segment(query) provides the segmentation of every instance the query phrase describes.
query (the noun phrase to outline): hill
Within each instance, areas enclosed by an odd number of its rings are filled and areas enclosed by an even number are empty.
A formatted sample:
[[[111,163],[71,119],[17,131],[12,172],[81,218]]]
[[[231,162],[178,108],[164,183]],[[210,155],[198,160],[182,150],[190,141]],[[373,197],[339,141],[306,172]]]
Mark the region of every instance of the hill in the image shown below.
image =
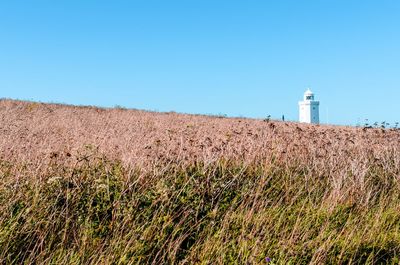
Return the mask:
[[[296,123],[128,110],[119,108],[109,109],[6,100],[0,100],[0,111],[0,260],[4,263],[46,263],[79,264],[95,263],[136,264],[150,263],[215,264],[287,264],[398,263],[400,252],[400,147],[400,134],[397,130],[308,125]]]

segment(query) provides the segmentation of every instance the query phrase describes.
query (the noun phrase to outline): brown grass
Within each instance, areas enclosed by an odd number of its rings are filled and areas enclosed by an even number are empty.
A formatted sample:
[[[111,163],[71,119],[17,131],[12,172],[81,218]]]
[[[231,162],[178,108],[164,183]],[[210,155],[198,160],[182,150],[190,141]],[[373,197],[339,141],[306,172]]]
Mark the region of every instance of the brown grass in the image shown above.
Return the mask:
[[[323,264],[395,262],[399,254],[400,232],[400,134],[397,130],[308,125],[295,123],[236,118],[226,118],[170,113],[156,113],[133,110],[70,106],[6,100],[0,100],[0,172],[3,182],[0,187],[0,259],[4,262],[110,263],[118,259],[120,263],[261,263],[268,255],[276,265],[289,262]],[[16,241],[30,240],[29,245],[10,243]],[[42,220],[55,220],[48,223]]]
[[[336,171],[347,170],[352,164],[354,169],[358,169],[357,164],[367,161],[371,157],[383,160],[388,152],[398,152],[400,145],[400,131],[375,129],[364,130],[359,128],[332,126],[317,126],[286,122],[267,122],[259,120],[236,118],[222,118],[171,113],[156,113],[133,110],[117,109],[105,109],[93,107],[81,107],[6,100],[0,100],[0,154],[2,159],[21,161],[28,161],[32,163],[45,163],[54,155],[76,154],[85,146],[90,145],[111,157],[122,160],[127,165],[147,165],[159,160],[185,162],[200,161],[211,162],[223,158],[250,162],[269,159],[273,156],[280,161],[295,160],[301,161],[310,160],[319,168],[328,166]]]

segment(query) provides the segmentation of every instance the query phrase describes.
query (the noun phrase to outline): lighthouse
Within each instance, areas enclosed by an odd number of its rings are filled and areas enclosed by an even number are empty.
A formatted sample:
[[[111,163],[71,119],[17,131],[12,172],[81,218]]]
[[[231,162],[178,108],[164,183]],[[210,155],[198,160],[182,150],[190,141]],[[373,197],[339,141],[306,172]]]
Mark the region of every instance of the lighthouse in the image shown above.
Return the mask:
[[[319,101],[315,101],[314,94],[310,89],[306,89],[308,90],[304,93],[304,100],[299,102],[299,121],[303,123],[319,124]]]

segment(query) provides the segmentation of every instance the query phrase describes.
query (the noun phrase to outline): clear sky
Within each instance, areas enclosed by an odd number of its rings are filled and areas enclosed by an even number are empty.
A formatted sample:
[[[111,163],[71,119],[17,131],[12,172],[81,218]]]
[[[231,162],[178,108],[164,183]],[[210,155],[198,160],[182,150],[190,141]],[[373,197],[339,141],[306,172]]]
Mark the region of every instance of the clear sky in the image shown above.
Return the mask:
[[[287,119],[298,120],[298,102],[309,85],[321,102],[321,121],[337,124],[354,124],[367,118],[373,121],[400,121],[400,0],[378,0],[281,0],[277,1],[257,0],[135,0],[126,1],[84,0],[37,0],[33,1],[5,0],[0,2],[0,97],[62,103],[107,106],[119,105],[131,108],[192,113],[217,114],[262,118],[268,115],[279,118],[284,114]]]

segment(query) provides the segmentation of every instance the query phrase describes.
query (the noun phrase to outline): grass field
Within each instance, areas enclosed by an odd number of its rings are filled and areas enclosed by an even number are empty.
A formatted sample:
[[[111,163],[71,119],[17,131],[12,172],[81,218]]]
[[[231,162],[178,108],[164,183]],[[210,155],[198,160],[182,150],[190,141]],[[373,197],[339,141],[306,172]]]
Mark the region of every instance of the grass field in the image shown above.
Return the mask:
[[[399,130],[306,125],[297,123],[188,115],[172,113],[156,113],[118,108],[107,109],[5,100],[0,100],[0,262],[6,264],[254,264],[400,264],[400,134]]]

